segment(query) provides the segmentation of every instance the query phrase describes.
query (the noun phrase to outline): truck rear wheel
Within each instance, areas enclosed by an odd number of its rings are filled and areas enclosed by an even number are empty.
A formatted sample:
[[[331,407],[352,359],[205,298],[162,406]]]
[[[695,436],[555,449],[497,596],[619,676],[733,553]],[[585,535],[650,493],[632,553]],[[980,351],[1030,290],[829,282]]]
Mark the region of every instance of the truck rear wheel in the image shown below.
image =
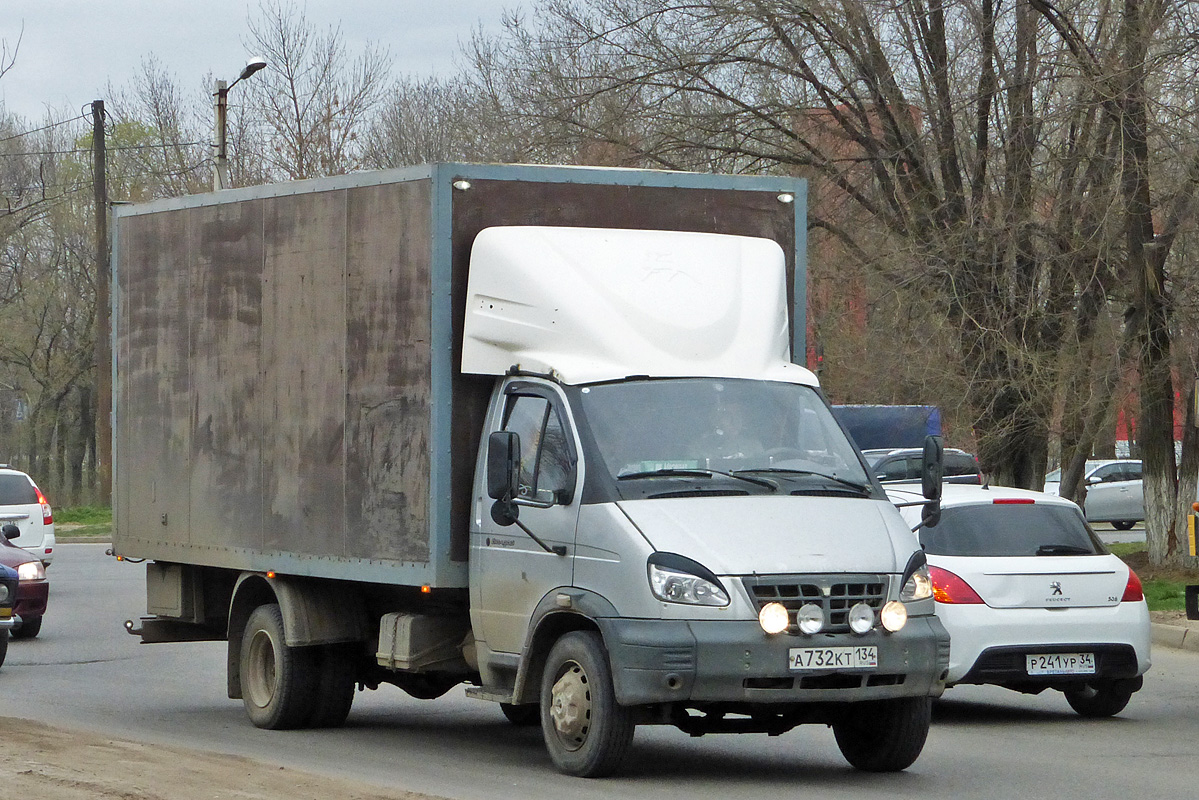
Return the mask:
[[[580,777],[598,777],[610,774],[618,768],[632,741],[635,725],[631,711],[617,704],[606,650],[598,633],[591,631],[576,631],[565,635],[555,643],[546,661],[542,677],[540,711],[543,735],[551,760],[561,772]]]
[[[832,726],[837,743],[844,757],[856,769],[872,772],[899,772],[914,763],[922,751],[931,723],[931,699],[927,697],[912,697],[852,704],[846,711],[845,715]]]
[[[316,697],[316,659],[312,648],[298,648],[285,646],[282,616],[279,604],[269,604],[257,607],[249,616],[242,640],[240,667],[244,708],[254,725],[266,729],[290,729],[304,726],[311,717]]]
[[[351,645],[333,644],[316,648],[316,675],[317,685],[310,716],[307,721],[307,728],[333,728],[343,726],[353,704],[357,682]]]

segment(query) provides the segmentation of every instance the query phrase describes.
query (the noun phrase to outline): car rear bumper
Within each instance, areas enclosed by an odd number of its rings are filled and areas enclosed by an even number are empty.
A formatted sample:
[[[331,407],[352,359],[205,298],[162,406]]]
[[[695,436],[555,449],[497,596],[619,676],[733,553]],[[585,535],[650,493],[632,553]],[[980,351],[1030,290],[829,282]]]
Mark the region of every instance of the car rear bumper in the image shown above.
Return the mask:
[[[1110,607],[1054,609],[997,609],[982,605],[955,605],[937,604],[937,613],[951,634],[951,644],[948,683],[995,683],[1007,685],[1020,682],[1047,683],[1045,676],[1030,677],[1024,669],[1024,656],[1041,653],[1091,652],[1096,654],[1096,667],[1100,677],[1132,677],[1146,673],[1150,666],[1151,627],[1146,604],[1142,602],[1123,602]],[[1087,676],[1053,676],[1053,682],[1083,679]]]

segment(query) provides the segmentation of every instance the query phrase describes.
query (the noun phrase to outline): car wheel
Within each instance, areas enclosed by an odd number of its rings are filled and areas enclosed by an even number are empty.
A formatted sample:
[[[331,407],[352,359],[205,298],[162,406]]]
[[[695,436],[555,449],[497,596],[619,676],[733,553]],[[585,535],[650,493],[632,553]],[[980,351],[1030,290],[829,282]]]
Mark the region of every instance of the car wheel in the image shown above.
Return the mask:
[[[1140,679],[1108,679],[1090,682],[1065,690],[1065,697],[1072,708],[1081,716],[1093,718],[1110,717],[1122,711],[1127,705],[1133,693],[1140,688],[1141,683]]]
[[[1135,521],[1113,521],[1111,524],[1115,530],[1125,531],[1130,530],[1135,526]]]
[[[306,726],[312,728],[335,728],[344,725],[352,706],[356,691],[356,673],[351,644],[334,644],[316,648],[316,660],[317,688],[312,707]]]
[[[12,637],[15,639],[30,639],[34,638],[39,634],[42,624],[43,617],[40,616],[33,618],[24,617],[22,623],[19,627],[12,630]]]
[[[518,705],[506,703],[500,703],[501,711],[511,724],[518,727],[526,727],[540,724],[540,709],[538,705],[532,704],[526,704]]]
[[[543,735],[551,760],[561,772],[580,777],[598,777],[611,774],[618,768],[632,741],[636,725],[630,710],[617,704],[606,650],[598,633],[591,631],[577,631],[565,634],[552,648],[545,664],[542,678],[540,712]]]
[[[851,704],[840,720],[832,725],[837,744],[846,760],[856,769],[871,772],[891,772],[903,770],[915,762],[923,749],[931,722],[931,699],[926,696]]]
[[[280,730],[301,727],[308,721],[314,704],[317,684],[314,649],[285,646],[281,609],[277,603],[258,607],[249,617],[242,639],[240,666],[243,703],[247,713],[254,725],[260,728]]]
[[[9,642],[9,635],[7,631],[0,630],[0,667],[4,663],[8,648]]]

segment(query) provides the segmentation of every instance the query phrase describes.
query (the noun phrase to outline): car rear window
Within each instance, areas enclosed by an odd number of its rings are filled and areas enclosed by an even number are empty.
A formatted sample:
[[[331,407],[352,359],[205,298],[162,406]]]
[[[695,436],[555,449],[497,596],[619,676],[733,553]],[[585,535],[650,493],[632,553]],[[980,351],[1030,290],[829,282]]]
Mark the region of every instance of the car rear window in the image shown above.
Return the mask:
[[[24,475],[10,474],[2,474],[0,478],[0,505],[21,505],[38,503],[36,493],[29,480]]]
[[[1080,555],[1106,553],[1106,549],[1086,524],[1080,513],[1070,507],[1045,504],[977,504],[943,509],[941,520],[937,526],[920,528],[920,541],[929,554],[951,556],[1001,556]]]

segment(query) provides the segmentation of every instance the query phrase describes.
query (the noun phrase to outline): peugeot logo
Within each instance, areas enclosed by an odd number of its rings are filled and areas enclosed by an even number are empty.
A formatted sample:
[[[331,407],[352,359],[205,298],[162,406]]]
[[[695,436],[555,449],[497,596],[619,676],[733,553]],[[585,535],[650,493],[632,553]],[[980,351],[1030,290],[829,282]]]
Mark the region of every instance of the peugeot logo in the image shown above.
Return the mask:
[[[1050,587],[1052,591],[1052,596],[1059,596],[1063,595],[1062,587],[1060,582],[1055,581],[1050,583]]]

